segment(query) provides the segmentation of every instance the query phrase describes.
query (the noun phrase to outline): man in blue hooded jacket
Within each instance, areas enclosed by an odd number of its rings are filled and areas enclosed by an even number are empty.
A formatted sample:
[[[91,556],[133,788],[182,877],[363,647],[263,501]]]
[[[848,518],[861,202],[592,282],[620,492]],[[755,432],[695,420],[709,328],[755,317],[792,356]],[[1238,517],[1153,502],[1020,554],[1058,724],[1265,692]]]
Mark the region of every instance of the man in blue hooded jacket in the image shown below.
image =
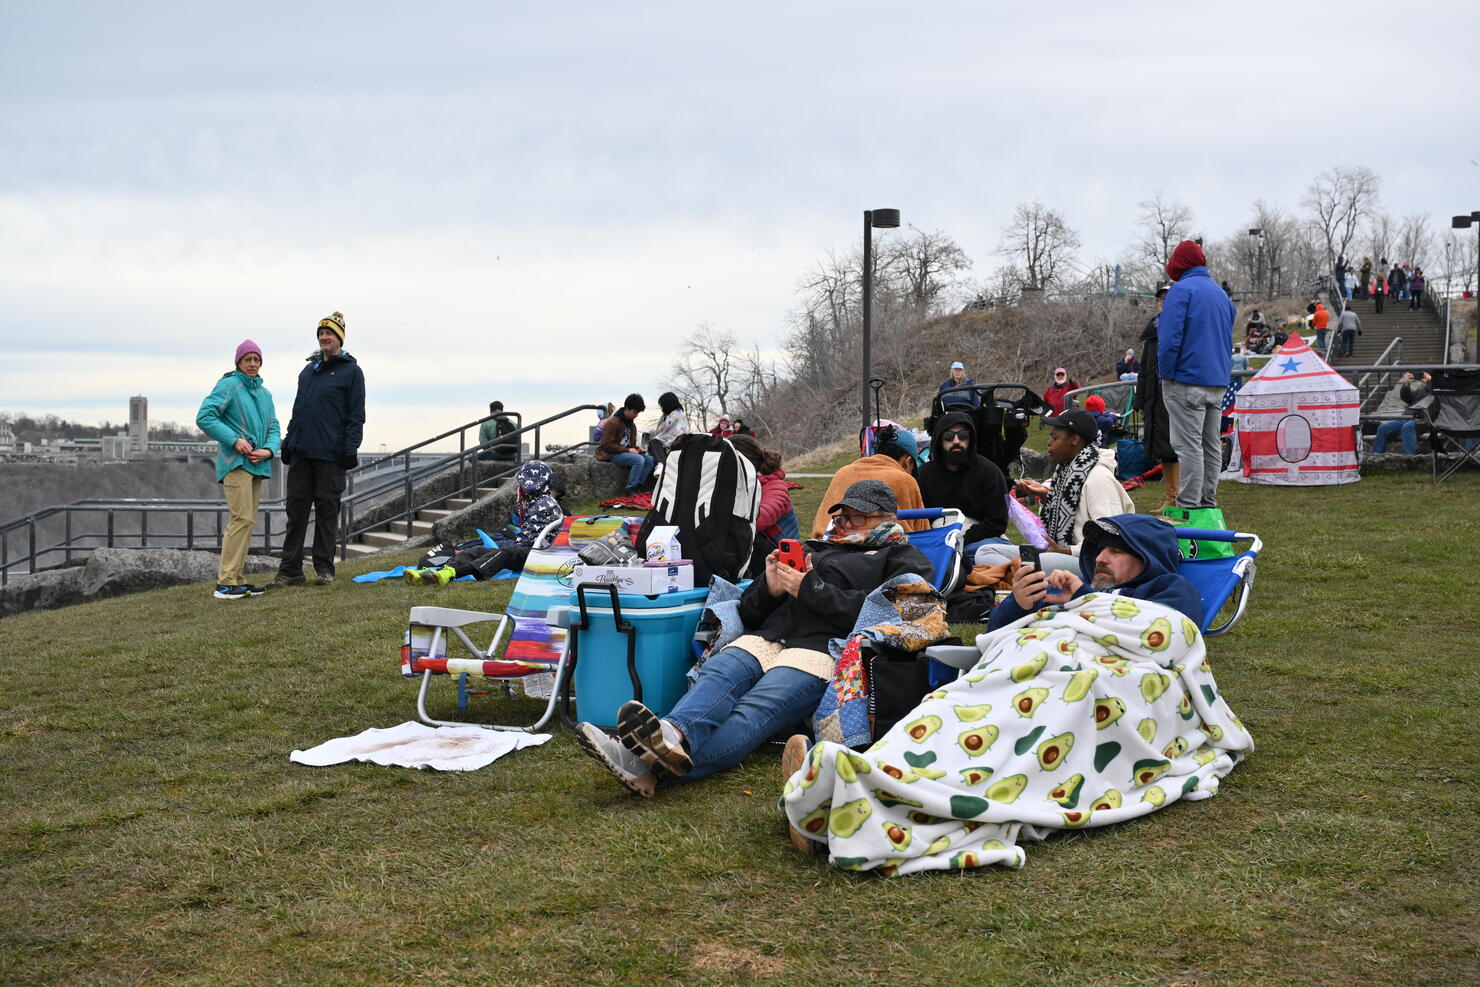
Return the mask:
[[[1176,571],[1180,557],[1174,527],[1149,515],[1123,514],[1087,521],[1083,529],[1084,544],[1079,558],[1080,576],[1065,568],[1045,575],[1030,565],[1020,566],[1013,583],[1013,594],[991,610],[987,630],[995,630],[1053,603],[1062,603],[1091,592],[1104,592],[1160,603],[1177,610],[1201,626],[1204,614],[1201,598],[1193,584]]]
[[[1177,245],[1165,267],[1174,283],[1167,294],[1158,322],[1157,372],[1168,417],[1169,440],[1180,464],[1180,484],[1175,504],[1190,509],[1216,507],[1216,493],[1221,464],[1220,430],[1223,398],[1231,378],[1233,327],[1237,310],[1227,294],[1209,276],[1202,247],[1190,240]]]
[[[358,450],[363,436],[365,391],[364,375],[353,356],[343,350],[345,327],[343,315],[336,312],[321,320],[315,332],[319,347],[308,359],[308,365],[300,372],[291,419],[281,444],[281,460],[289,467],[285,494],[286,526],[279,570],[272,583],[276,586],[303,585],[302,553],[311,508],[315,517],[312,557],[318,585],[332,584],[335,576],[334,560],[341,498],[346,486],[346,471],[358,465]]]

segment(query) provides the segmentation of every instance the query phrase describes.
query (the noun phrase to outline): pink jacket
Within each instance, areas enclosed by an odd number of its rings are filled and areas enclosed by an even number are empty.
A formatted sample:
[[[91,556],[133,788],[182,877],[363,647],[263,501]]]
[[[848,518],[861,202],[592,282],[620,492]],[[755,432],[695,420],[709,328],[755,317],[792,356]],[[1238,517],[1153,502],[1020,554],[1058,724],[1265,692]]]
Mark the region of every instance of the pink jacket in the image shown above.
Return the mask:
[[[780,537],[779,520],[793,507],[787,485],[785,470],[781,469],[771,474],[760,475],[761,495],[759,513],[757,521],[757,529],[773,541]]]

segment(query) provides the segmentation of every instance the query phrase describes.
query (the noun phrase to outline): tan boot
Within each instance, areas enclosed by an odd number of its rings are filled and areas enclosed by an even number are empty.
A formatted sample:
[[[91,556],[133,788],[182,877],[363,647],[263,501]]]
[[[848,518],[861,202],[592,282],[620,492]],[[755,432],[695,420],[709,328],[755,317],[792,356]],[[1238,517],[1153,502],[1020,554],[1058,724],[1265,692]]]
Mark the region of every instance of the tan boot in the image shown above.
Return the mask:
[[[1180,463],[1163,463],[1164,502],[1163,507],[1175,506],[1177,495],[1180,488]]]

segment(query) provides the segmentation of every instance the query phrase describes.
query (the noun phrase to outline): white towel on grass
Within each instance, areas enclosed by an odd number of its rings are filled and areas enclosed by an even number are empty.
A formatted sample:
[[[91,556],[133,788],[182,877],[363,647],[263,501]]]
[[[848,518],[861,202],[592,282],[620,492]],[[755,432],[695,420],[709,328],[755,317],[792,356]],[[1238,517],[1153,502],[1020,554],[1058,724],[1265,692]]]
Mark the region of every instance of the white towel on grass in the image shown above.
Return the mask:
[[[475,727],[435,727],[410,721],[391,728],[370,728],[354,736],[334,739],[307,750],[293,750],[290,761],[309,766],[326,766],[355,760],[383,765],[454,771],[474,771],[517,749],[541,745],[551,739],[551,735],[491,730]]]

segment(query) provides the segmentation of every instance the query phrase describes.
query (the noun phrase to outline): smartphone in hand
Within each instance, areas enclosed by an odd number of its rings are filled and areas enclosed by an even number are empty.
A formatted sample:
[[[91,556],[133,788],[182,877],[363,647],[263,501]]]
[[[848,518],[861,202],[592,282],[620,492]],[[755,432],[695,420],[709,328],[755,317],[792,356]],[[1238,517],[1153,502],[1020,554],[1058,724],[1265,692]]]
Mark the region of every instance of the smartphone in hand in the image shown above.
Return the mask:
[[[1034,546],[1025,544],[1018,546],[1020,557],[1022,563],[1032,563],[1037,571],[1041,571],[1042,567],[1041,565],[1040,550]]]
[[[806,563],[805,551],[799,541],[794,539],[781,539],[778,543],[778,562],[799,571],[805,571]]]

